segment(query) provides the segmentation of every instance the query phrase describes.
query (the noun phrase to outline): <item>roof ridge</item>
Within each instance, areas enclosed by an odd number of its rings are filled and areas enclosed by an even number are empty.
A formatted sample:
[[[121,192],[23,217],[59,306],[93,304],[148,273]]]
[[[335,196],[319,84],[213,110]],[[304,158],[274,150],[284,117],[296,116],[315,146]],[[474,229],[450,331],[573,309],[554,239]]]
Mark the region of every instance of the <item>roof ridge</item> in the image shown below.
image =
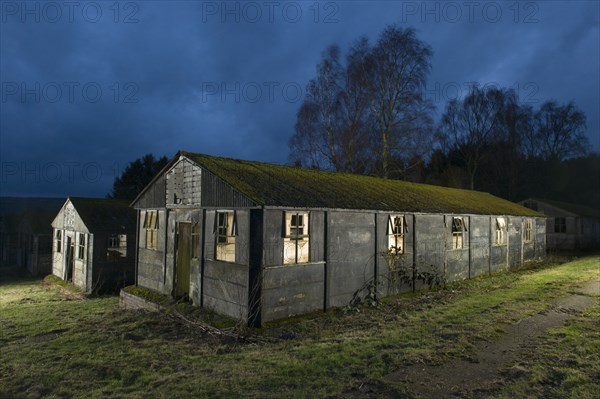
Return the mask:
[[[285,165],[180,151],[170,163],[171,168],[180,157],[185,157],[206,170],[258,205],[267,206],[305,208],[326,208],[418,212],[542,216],[538,213],[515,203],[486,192],[382,178],[378,177],[312,169]],[[166,167],[159,175],[165,174]]]

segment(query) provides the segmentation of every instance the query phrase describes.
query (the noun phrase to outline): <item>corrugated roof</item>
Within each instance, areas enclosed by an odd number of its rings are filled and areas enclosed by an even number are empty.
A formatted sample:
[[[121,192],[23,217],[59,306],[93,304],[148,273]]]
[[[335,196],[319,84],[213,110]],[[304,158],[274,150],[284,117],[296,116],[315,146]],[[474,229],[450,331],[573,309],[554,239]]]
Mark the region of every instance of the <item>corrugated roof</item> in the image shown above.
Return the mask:
[[[76,197],[68,197],[90,232],[99,231],[122,231],[135,230],[136,222],[136,214],[134,210],[130,208],[127,202],[118,200]]]
[[[329,208],[438,213],[488,214],[526,216],[544,216],[536,212],[514,203],[483,192],[450,188],[358,175],[331,172],[266,163],[218,157],[181,151],[177,155],[183,155],[220,178],[261,206],[272,206],[310,208]]]

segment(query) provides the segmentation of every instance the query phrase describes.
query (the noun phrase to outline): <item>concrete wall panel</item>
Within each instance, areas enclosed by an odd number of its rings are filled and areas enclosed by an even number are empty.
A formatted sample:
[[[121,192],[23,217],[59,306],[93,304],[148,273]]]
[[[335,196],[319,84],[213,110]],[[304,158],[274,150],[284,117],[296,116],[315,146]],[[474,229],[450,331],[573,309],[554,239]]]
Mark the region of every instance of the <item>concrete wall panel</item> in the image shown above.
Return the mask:
[[[343,306],[348,304],[356,293],[360,291],[374,276],[374,258],[375,220],[373,214],[366,213],[340,212],[331,211],[328,215],[329,224],[328,235],[328,245],[327,286],[328,290],[327,297],[327,306]]]
[[[262,318],[263,322],[289,316],[320,310],[324,308],[324,263],[311,263],[268,268],[263,271],[263,301]]]

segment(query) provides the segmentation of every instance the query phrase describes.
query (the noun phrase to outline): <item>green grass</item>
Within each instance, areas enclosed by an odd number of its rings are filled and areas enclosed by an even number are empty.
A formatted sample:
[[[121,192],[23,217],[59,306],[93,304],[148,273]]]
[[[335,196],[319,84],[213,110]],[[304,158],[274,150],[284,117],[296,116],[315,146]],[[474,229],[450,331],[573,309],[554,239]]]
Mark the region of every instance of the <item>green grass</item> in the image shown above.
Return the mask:
[[[406,294],[388,298],[376,307],[362,307],[348,311],[338,309],[278,323],[268,330],[253,332],[274,337],[286,335],[296,337],[263,344],[243,344],[230,338],[207,335],[173,321],[162,314],[120,310],[117,297],[85,298],[47,280],[11,280],[0,283],[0,398],[66,398],[75,397],[104,398],[255,397],[294,398],[335,396],[366,381],[375,381],[403,366],[420,363],[440,363],[454,356],[469,358],[474,344],[483,339],[494,339],[506,324],[514,322],[547,307],[550,299],[568,294],[577,283],[600,277],[600,257],[594,256],[559,265],[549,262],[532,265],[529,269],[451,284],[443,290]],[[515,391],[538,396],[549,380],[558,383],[557,389],[567,397],[584,396],[598,386],[598,309],[577,318],[567,326],[551,333],[541,341],[541,352],[529,357],[526,374],[519,376],[499,394],[519,398]],[[573,362],[564,364],[556,360],[574,358]],[[404,391],[399,385],[393,390]]]
[[[506,377],[510,381],[493,398],[541,397],[548,398],[597,399],[600,389],[600,299],[596,299],[596,304],[582,314],[568,321],[564,327],[552,330],[540,340],[535,350],[529,350],[505,370]]]

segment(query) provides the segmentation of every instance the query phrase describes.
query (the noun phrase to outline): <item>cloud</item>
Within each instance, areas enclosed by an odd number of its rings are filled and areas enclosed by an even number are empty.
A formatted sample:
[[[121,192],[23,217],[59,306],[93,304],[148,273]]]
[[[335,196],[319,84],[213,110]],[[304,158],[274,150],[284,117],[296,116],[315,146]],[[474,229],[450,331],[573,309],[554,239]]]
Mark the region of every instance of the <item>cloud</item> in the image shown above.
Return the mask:
[[[362,34],[374,40],[385,25],[392,23],[416,27],[419,37],[434,49],[433,67],[428,87],[439,109],[469,81],[494,82],[510,87],[516,85],[524,96],[556,99],[560,102],[575,101],[588,115],[589,134],[598,135],[599,42],[598,3],[539,2],[534,10],[519,2],[517,19],[509,3],[493,3],[502,9],[498,21],[490,5],[483,14],[484,3],[470,15],[463,3],[451,3],[461,7],[458,20],[447,2],[355,2],[281,3],[277,7],[258,2],[157,2],[81,3],[71,16],[64,5],[61,19],[52,23],[53,11],[42,3],[28,2],[33,12],[22,14],[22,2],[3,2],[0,29],[0,68],[2,87],[0,118],[1,195],[106,195],[116,174],[130,161],[147,153],[170,156],[180,149],[273,162],[287,162],[287,145],[306,83],[313,76],[322,51],[333,42],[345,47]],[[84,167],[91,162],[103,172],[99,178],[90,178],[93,166]],[[60,178],[50,179],[55,164],[63,169]],[[96,22],[95,6],[101,8],[101,16]],[[68,164],[79,168],[71,177]],[[530,15],[538,22],[524,23]]]

